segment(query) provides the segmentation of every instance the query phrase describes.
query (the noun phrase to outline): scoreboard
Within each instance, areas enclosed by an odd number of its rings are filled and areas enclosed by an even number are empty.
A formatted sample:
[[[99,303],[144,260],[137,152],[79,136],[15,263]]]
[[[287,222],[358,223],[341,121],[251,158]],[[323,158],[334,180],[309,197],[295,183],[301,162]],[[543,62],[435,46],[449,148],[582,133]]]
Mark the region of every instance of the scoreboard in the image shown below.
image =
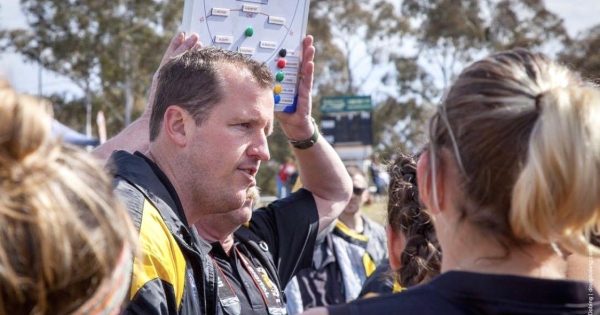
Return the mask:
[[[371,145],[373,141],[372,138],[372,105],[370,96],[338,96],[334,97],[325,97],[321,99],[321,110],[322,114],[321,125],[321,131],[325,139],[333,145],[337,144],[350,145]]]

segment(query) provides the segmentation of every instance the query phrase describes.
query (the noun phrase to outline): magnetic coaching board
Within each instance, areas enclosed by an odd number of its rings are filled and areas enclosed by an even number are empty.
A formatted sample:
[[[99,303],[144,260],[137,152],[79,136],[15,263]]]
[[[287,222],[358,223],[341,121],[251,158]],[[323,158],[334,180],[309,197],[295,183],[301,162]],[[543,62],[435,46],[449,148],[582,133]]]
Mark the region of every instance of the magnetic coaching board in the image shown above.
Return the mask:
[[[182,29],[187,32],[197,32],[203,45],[220,47],[224,49],[238,51],[268,65],[274,75],[273,91],[276,111],[294,112],[297,104],[299,79],[298,75],[302,59],[302,41],[306,34],[309,6],[309,0],[185,0]]]

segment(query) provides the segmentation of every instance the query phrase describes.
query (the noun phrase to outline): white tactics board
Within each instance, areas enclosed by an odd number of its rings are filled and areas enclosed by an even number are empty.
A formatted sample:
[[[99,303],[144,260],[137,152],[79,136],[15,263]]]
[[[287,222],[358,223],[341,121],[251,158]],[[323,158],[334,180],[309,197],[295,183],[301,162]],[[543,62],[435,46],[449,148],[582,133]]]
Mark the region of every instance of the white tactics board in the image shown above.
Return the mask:
[[[224,49],[237,51],[249,56],[258,61],[266,63],[271,70],[275,79],[273,88],[276,111],[295,112],[298,94],[299,72],[302,59],[302,41],[306,34],[309,6],[309,0],[185,0],[182,29],[187,32],[195,32],[199,34],[202,44],[206,46],[216,46]]]

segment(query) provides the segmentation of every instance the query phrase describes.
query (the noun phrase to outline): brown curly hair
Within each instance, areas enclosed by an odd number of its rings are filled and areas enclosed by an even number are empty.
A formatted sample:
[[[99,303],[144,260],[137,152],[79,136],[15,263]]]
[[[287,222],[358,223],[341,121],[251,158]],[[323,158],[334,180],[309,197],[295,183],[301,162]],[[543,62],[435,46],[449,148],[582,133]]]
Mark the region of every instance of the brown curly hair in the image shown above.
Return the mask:
[[[420,203],[416,175],[416,163],[414,158],[404,154],[400,154],[389,167],[390,180],[389,189],[389,197],[387,211],[388,223],[395,232],[401,232],[407,241],[400,258],[401,264],[400,270],[396,270],[401,287],[408,287],[416,285],[429,280],[439,274],[441,266],[441,251],[431,219]]]

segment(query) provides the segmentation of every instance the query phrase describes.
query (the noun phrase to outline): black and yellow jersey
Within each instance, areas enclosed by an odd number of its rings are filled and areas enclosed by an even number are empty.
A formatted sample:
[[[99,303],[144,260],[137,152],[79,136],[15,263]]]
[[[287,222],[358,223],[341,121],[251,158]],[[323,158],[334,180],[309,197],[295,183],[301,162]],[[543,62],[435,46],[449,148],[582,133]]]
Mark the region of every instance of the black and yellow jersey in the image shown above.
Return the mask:
[[[135,258],[128,304],[123,314],[175,314],[180,315],[195,314],[230,314],[223,302],[228,296],[218,296],[219,277],[210,256],[212,245],[202,241],[195,230],[190,228],[175,190],[164,173],[150,160],[140,153],[131,154],[118,150],[111,157],[109,167],[113,170],[115,190],[125,204],[139,233],[141,255]],[[318,213],[312,193],[302,189],[290,196],[254,211],[250,223],[237,230],[234,236],[236,247],[257,270],[263,270],[264,284],[274,286],[269,292],[279,296],[282,288],[299,269],[310,266],[315,241],[318,229]],[[285,308],[274,308],[266,304],[269,313],[285,312]],[[261,305],[253,305],[254,311],[259,313],[263,310]]]
[[[357,298],[364,282],[375,270],[377,265],[387,259],[386,238],[385,229],[380,225],[363,216],[364,231],[359,233],[351,229],[338,220],[331,232],[316,245],[313,254],[313,263],[310,268],[300,270],[296,276],[285,289],[287,300],[287,309],[290,314],[296,314],[313,307],[339,304],[348,302]]]
[[[183,315],[215,314],[216,288],[214,277],[214,271],[206,261],[210,245],[200,240],[195,230],[190,229],[183,213],[181,204],[174,189],[165,175],[155,164],[140,153],[130,154],[123,151],[117,151],[112,155],[109,167],[113,170],[115,190],[125,204],[139,233],[140,255],[134,259],[134,265],[128,303],[123,314],[171,314]]]

